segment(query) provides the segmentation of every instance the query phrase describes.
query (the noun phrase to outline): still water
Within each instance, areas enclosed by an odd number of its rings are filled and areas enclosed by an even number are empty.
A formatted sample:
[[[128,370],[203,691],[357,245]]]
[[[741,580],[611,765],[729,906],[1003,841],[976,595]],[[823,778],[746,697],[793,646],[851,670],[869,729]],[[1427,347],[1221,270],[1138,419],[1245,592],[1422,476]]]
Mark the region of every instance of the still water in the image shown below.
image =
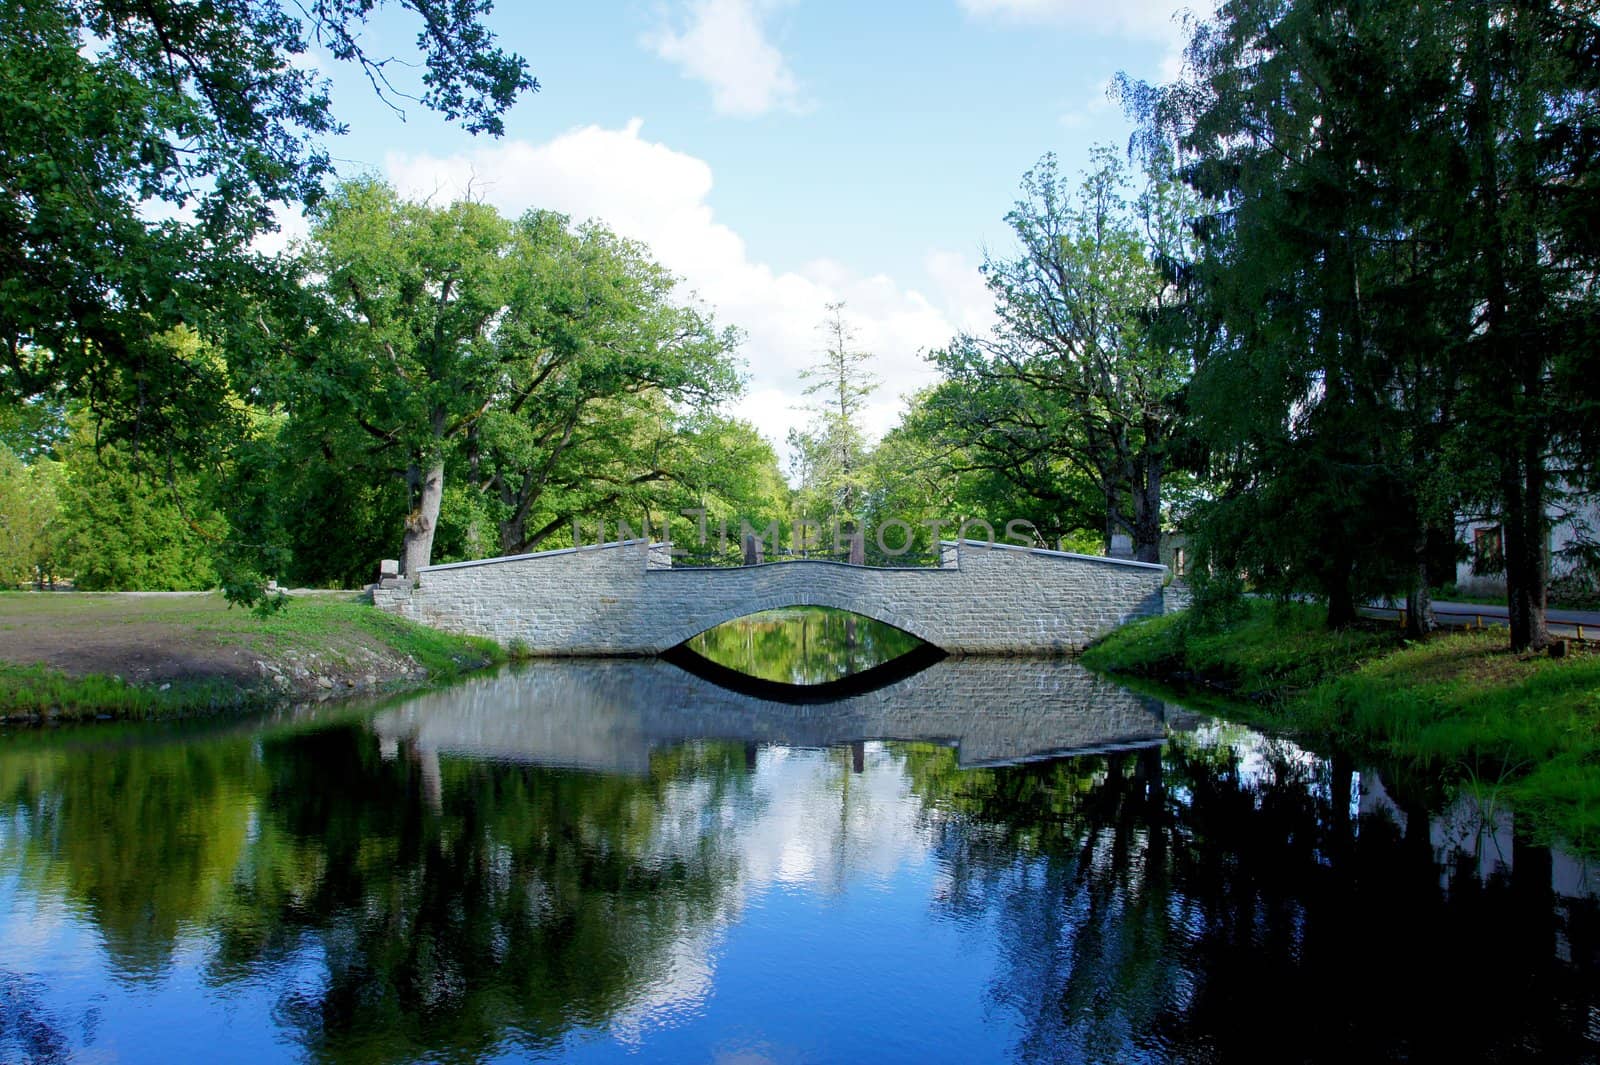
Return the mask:
[[[1127,692],[1063,661],[948,659],[891,686],[834,704],[778,707],[728,692],[659,660],[542,663],[370,708],[302,712],[242,727],[107,730],[0,737],[0,1061],[211,1061],[1160,1062],[1600,1059],[1600,924],[1592,868],[1527,840],[1508,811]]]
[[[832,608],[802,607],[756,613],[715,627],[689,640],[686,647],[718,664],[764,680],[795,685],[821,684],[851,676],[887,663],[923,645],[916,637],[876,620]]]

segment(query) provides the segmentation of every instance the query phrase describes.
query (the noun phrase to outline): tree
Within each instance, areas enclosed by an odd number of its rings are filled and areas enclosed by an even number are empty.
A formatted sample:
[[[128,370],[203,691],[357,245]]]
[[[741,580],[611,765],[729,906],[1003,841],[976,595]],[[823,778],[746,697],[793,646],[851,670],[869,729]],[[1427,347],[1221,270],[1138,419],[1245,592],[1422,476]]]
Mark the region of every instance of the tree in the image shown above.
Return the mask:
[[[1190,43],[1190,80],[1129,95],[1163,138],[1176,134],[1189,158],[1185,179],[1218,207],[1204,218],[1195,285],[1221,324],[1221,343],[1200,369],[1190,400],[1200,434],[1234,481],[1209,521],[1221,567],[1291,591],[1310,583],[1327,595],[1331,622],[1349,622],[1362,595],[1408,586],[1412,633],[1428,630],[1428,565],[1440,535],[1463,507],[1485,507],[1503,518],[1513,647],[1542,645],[1550,494],[1556,474],[1577,483],[1596,416],[1594,376],[1575,369],[1593,358],[1596,76],[1591,58],[1600,44],[1592,4],[1331,4],[1263,1],[1232,3]]]
[[[825,337],[821,361],[801,371],[800,378],[807,383],[805,395],[820,397],[811,408],[815,418],[809,429],[790,431],[791,462],[801,484],[801,505],[813,518],[856,522],[863,501],[868,448],[862,419],[866,399],[878,388],[877,379],[867,367],[872,353],[856,348],[856,332],[845,320],[843,302],[826,304],[826,317],[819,328]]]
[[[502,364],[489,339],[511,300],[514,229],[491,206],[464,201],[440,208],[401,199],[392,188],[374,179],[344,183],[318,208],[310,245],[310,269],[323,279],[318,287],[330,310],[303,388],[324,392],[368,434],[406,484],[407,504],[402,553],[402,570],[413,579],[429,561],[442,498],[447,454],[457,438],[487,410],[502,386]]]
[[[299,59],[314,45],[363,67],[385,97],[407,94],[387,81],[396,59],[366,54],[361,29],[380,4],[367,0],[320,0],[291,12],[274,0],[222,0],[198,5],[169,0],[21,0],[0,10],[0,252],[0,395],[21,398],[63,388],[92,402],[110,430],[135,441],[206,425],[210,411],[186,386],[195,368],[148,340],[181,323],[215,340],[229,339],[236,369],[277,340],[261,331],[260,301],[286,298],[293,292],[281,270],[248,250],[252,238],[274,227],[274,208],[317,202],[333,167],[323,139],[343,131],[330,109],[327,81]],[[501,133],[501,116],[520,93],[538,88],[520,57],[500,50],[482,23],[489,4],[407,0],[421,24],[421,102],[474,132]],[[148,426],[149,408],[165,401],[175,417],[166,426]]]
[[[0,587],[11,587],[26,582],[43,583],[54,576],[53,525],[56,517],[58,464],[49,458],[40,458],[26,464],[8,448],[0,445]]]
[[[227,525],[211,501],[215,498],[216,486],[193,474],[178,472],[169,478],[155,477],[145,465],[134,462],[126,446],[97,441],[91,423],[80,417],[70,441],[63,447],[55,528],[56,563],[61,573],[72,576],[75,587],[87,590],[201,590],[217,587],[215,554],[224,537]]]
[[[1187,261],[1185,217],[1191,205],[1170,172],[1168,156],[1151,154],[1143,187],[1131,201],[1128,169],[1112,150],[1101,148],[1078,190],[1072,189],[1049,154],[1023,178],[1023,197],[1006,217],[1021,246],[1016,259],[987,257],[983,270],[1000,320],[992,336],[961,335],[932,357],[954,387],[940,394],[953,444],[988,455],[991,467],[1007,465],[1022,474],[1064,464],[1091,481],[1101,496],[1106,543],[1124,531],[1131,537],[1136,558],[1155,562],[1159,556],[1162,487],[1179,412],[1177,399],[1190,374],[1195,339],[1164,324],[1184,298],[1162,265]]]
[[[466,483],[482,494],[471,503],[495,522],[501,551],[527,551],[587,508],[625,499],[628,489],[663,476],[651,465],[599,463],[625,454],[663,422],[670,402],[715,402],[739,386],[729,354],[738,336],[716,330],[706,314],[671,301],[675,278],[649,259],[643,248],[593,224],[573,229],[563,215],[535,211],[512,223],[486,205],[462,201],[443,207],[404,200],[382,182],[364,180],[344,185],[318,209],[310,261],[328,317],[294,389],[311,415],[354,423],[370,437],[367,448],[408,486],[401,567],[412,579],[430,561],[450,464],[463,462]],[[596,485],[610,476],[610,489],[575,505],[570,497],[531,524],[554,493]]]
[[[1593,459],[1581,451],[1600,425],[1600,392],[1593,357],[1600,330],[1596,279],[1600,274],[1600,241],[1595,234],[1600,215],[1600,145],[1600,6],[1592,2],[1511,4],[1476,0],[1449,8],[1451,34],[1458,43],[1445,81],[1461,135],[1458,176],[1465,179],[1465,201],[1450,215],[1450,251],[1462,266],[1462,279],[1479,301],[1472,330],[1458,338],[1470,415],[1490,453],[1501,521],[1512,649],[1541,648],[1548,642],[1549,533],[1556,474],[1565,474],[1569,488],[1593,473]]]
[[[914,547],[920,552],[934,551],[931,522],[939,521],[955,535],[965,522],[987,522],[999,537],[1007,537],[1009,528],[1036,546],[1054,546],[1088,528],[1097,544],[1104,533],[1104,498],[1095,485],[1058,456],[1058,448],[1037,446],[1033,437],[1022,442],[1026,413],[1002,396],[1000,386],[976,396],[964,382],[944,381],[911,398],[909,409],[872,452],[869,464],[868,523],[879,529],[894,518],[912,525]],[[1001,424],[991,412],[1008,411],[1009,424]],[[1069,432],[1070,424],[1053,427],[1052,432]]]
[[[676,277],[655,262],[644,245],[618,237],[597,222],[571,228],[565,216],[539,212],[524,219],[527,259],[517,274],[519,287],[491,343],[505,368],[507,391],[486,410],[477,435],[468,438],[466,454],[471,482],[489,496],[497,509],[501,552],[529,551],[581,517],[645,501],[653,486],[689,472],[675,459],[678,431],[742,386],[732,358],[740,339],[736,330],[718,329],[708,312],[675,300]]]

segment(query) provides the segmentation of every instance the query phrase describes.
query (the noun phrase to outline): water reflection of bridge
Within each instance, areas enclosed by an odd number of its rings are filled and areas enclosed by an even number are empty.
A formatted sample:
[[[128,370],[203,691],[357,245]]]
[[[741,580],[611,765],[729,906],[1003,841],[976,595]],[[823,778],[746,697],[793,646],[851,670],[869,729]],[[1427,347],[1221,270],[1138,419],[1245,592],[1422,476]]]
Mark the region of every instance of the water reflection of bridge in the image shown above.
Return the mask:
[[[871,692],[825,704],[792,706],[730,691],[658,659],[572,659],[543,662],[414,697],[374,718],[373,727],[389,750],[402,743],[426,760],[445,754],[634,773],[647,770],[651,751],[695,740],[728,740],[802,747],[823,747],[869,740],[925,741],[955,746],[962,766],[999,764],[1055,755],[1157,745],[1165,737],[1166,715],[1163,703],[1103,680],[1071,661],[979,658],[945,659],[910,677]]]

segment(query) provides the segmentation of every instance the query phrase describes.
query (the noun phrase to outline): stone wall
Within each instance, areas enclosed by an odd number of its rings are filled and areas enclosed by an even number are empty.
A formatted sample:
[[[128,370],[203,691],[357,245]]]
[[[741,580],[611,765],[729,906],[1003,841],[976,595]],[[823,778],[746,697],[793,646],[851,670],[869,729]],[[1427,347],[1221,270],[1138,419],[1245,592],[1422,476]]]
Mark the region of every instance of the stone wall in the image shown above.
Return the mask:
[[[378,586],[373,595],[378,606],[442,629],[488,636],[535,654],[601,655],[658,653],[720,623],[760,610],[806,605],[841,608],[891,624],[952,653],[1063,653],[1077,650],[1129,619],[1163,613],[1163,566],[970,541],[943,545],[941,568],[888,569],[819,561],[786,562],[735,568],[673,568],[665,546],[631,542],[432,567],[423,570],[416,588]]]

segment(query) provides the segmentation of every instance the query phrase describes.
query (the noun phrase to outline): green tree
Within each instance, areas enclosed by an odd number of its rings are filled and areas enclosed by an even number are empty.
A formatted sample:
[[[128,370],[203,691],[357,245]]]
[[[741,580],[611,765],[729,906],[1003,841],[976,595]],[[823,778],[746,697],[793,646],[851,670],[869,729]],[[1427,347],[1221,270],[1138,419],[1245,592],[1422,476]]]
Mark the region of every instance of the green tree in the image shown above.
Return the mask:
[[[343,130],[330,108],[327,80],[299,60],[314,44],[365,69],[385,96],[417,94],[422,103],[474,132],[501,133],[501,115],[522,92],[537,88],[521,58],[498,48],[483,23],[488,3],[404,2],[420,21],[421,85],[389,86],[395,59],[366,52],[361,30],[381,4],[366,0],[326,0],[290,10],[275,0],[224,0],[198,5],[168,0],[20,0],[0,14],[0,215],[0,396],[34,396],[62,388],[93,403],[108,427],[131,438],[186,434],[209,423],[211,409],[188,389],[194,370],[178,351],[148,342],[176,324],[187,324],[213,340],[230,339],[237,369],[249,366],[258,348],[277,341],[260,329],[259,303],[291,294],[281,270],[248,250],[251,239],[275,226],[274,209],[318,200],[333,166],[324,141]],[[174,417],[168,424],[149,424],[150,410],[163,403]]]
[[[1176,132],[1190,160],[1186,178],[1218,207],[1198,227],[1206,240],[1193,272],[1197,289],[1221,325],[1221,342],[1199,370],[1190,403],[1200,435],[1232,484],[1207,519],[1219,566],[1286,589],[1313,587],[1327,595],[1331,622],[1349,621],[1362,595],[1409,587],[1413,633],[1427,631],[1427,568],[1440,534],[1462,508],[1498,513],[1504,522],[1514,647],[1542,644],[1551,491],[1558,474],[1574,486],[1594,470],[1582,457],[1596,418],[1594,375],[1577,369],[1592,360],[1597,77],[1588,60],[1598,40],[1593,5],[1475,3],[1436,5],[1240,2],[1197,30],[1189,52],[1190,80],[1130,95],[1164,139]]]
[[[55,571],[54,546],[59,464],[48,458],[38,458],[27,464],[7,448],[0,446],[0,587],[14,586],[26,582],[43,583],[53,578]]]
[[[496,544],[505,553],[530,550],[580,514],[635,498],[636,491],[669,475],[658,458],[680,405],[715,403],[740,384],[730,356],[737,335],[715,329],[707,314],[672,301],[675,280],[639,247],[592,223],[575,229],[559,214],[535,211],[512,223],[485,205],[462,201],[442,208],[403,199],[381,182],[365,180],[344,185],[319,208],[310,261],[329,315],[305,366],[290,374],[291,388],[308,417],[357,425],[367,436],[367,465],[385,465],[407,483],[402,570],[413,576],[431,560],[449,470],[473,493],[456,495],[480,521],[466,521],[456,546]]]
[[[800,372],[801,379],[807,383],[804,394],[815,397],[812,423],[807,429],[790,431],[791,463],[800,483],[799,500],[802,509],[813,519],[825,521],[832,519],[852,525],[858,521],[865,496],[868,446],[863,421],[865,401],[878,387],[877,377],[867,368],[873,354],[857,347],[855,331],[845,320],[843,302],[828,303],[825,318],[820,328],[825,340],[821,361]]]
[[[318,207],[310,241],[310,265],[330,312],[300,389],[331,398],[335,412],[349,417],[372,437],[405,479],[407,502],[402,552],[402,571],[413,577],[429,562],[443,493],[446,460],[457,439],[486,412],[502,385],[502,364],[489,338],[511,302],[514,228],[491,207],[463,200],[441,208],[402,199],[382,181],[364,179],[343,184]]]
[[[983,268],[999,321],[992,336],[962,335],[932,357],[953,386],[932,396],[951,445],[967,452],[987,469],[1003,471],[1040,491],[1068,468],[1094,485],[1102,502],[1105,541],[1126,532],[1139,560],[1158,561],[1162,516],[1162,492],[1179,416],[1178,396],[1189,378],[1197,338],[1166,323],[1185,298],[1163,265],[1186,261],[1191,197],[1182,192],[1164,152],[1149,153],[1143,186],[1134,192],[1127,165],[1111,149],[1101,148],[1076,191],[1049,154],[1023,178],[1023,197],[1006,217],[1021,247],[1016,258],[988,257]]]
[[[675,299],[676,278],[652,259],[647,248],[592,222],[573,229],[563,215],[537,211],[522,220],[524,259],[516,271],[517,290],[491,342],[507,379],[504,399],[494,399],[466,441],[468,476],[498,515],[499,548],[504,554],[528,551],[568,528],[575,517],[608,517],[655,501],[659,488],[691,473],[681,437],[704,414],[743,385],[732,357],[740,338],[733,329],[718,329],[707,311]]]
[[[215,551],[226,533],[226,523],[211,502],[216,489],[196,475],[174,470],[168,478],[156,477],[146,465],[136,462],[126,446],[96,441],[91,424],[80,419],[71,440],[63,447],[55,536],[56,565],[82,590],[177,590],[206,589],[216,587]]]

